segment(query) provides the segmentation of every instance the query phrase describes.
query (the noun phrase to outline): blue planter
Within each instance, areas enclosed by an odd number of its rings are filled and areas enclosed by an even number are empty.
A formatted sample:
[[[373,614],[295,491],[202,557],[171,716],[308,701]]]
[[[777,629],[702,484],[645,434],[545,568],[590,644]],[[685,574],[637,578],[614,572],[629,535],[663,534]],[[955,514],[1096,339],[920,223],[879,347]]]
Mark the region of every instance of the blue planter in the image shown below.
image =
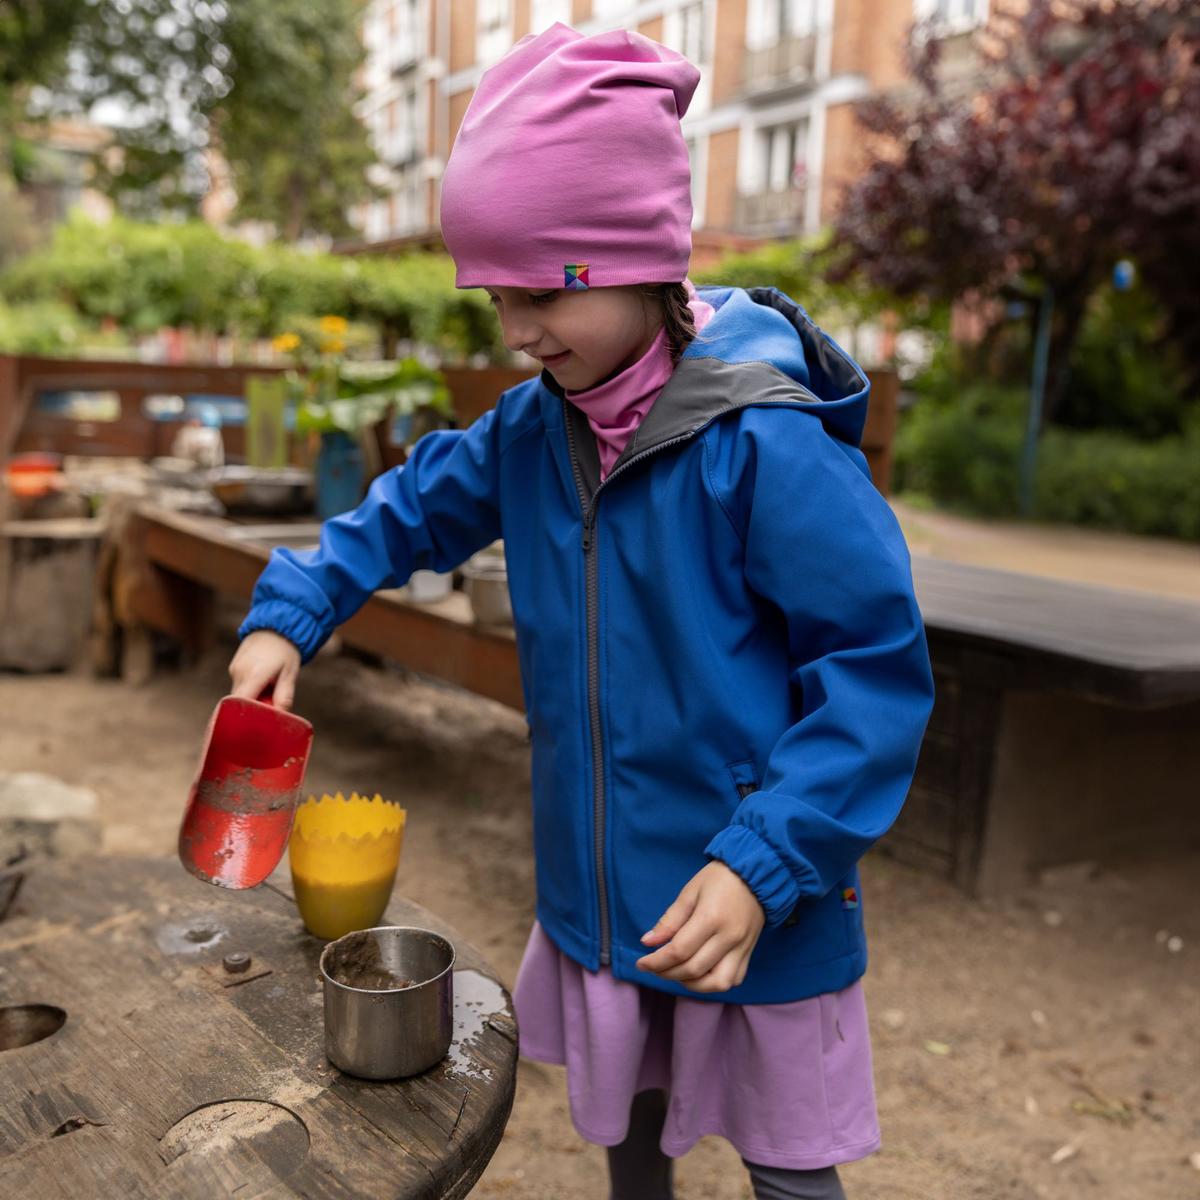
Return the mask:
[[[324,521],[356,507],[362,498],[365,485],[365,468],[363,451],[357,441],[343,432],[337,431],[322,434],[321,445],[316,464],[316,496],[318,516]]]

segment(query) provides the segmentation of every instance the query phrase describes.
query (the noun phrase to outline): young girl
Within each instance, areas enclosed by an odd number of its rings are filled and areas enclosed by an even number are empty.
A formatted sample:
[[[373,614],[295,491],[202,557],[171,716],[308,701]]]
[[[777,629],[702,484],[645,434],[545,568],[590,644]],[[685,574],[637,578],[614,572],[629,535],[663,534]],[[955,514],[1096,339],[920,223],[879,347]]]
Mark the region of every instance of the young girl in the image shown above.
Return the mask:
[[[377,588],[401,586],[415,568],[448,571],[494,539],[504,539],[532,752],[537,917],[515,989],[523,1054],[567,1066],[573,1120],[585,1138],[608,1147],[613,1198],[655,1200],[671,1196],[670,1162],[707,1133],[726,1136],[746,1160],[758,1198],[843,1196],[835,1165],[870,1154],[879,1144],[861,977],[867,964],[856,862],[893,821],[906,795],[931,702],[931,674],[903,539],[858,450],[869,390],[864,374],[790,299],[773,289],[693,288],[687,279],[691,221],[689,164],[679,125],[699,78],[686,58],[624,30],[585,38],[561,24],[521,42],[479,82],[443,177],[442,229],[462,286],[487,288],[509,347],[541,360],[543,373],[509,391],[471,428],[423,437],[405,466],[379,477],[358,509],[325,524],[316,552],[277,551],[260,579],[231,669],[236,694],[253,696],[273,682],[277,703],[290,705],[297,668]]]

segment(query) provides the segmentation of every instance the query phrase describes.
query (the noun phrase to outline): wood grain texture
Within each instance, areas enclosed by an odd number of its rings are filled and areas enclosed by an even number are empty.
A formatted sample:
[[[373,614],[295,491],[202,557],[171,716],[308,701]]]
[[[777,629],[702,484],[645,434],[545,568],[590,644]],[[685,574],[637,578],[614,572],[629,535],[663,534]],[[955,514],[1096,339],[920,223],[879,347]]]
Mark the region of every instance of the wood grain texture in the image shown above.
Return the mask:
[[[69,1014],[61,1031],[35,1044],[0,1052],[0,1195],[48,1197],[291,1197],[458,1197],[467,1192],[496,1148],[510,1110],[515,1082],[516,1034],[511,1003],[476,950],[420,906],[396,899],[385,920],[434,928],[455,942],[463,994],[481,980],[494,1012],[456,1010],[456,1040],[446,1061],[414,1079],[374,1084],[342,1075],[324,1059],[321,993],[317,960],[324,943],[304,932],[282,877],[249,892],[230,892],[199,883],[171,861],[95,859],[49,862],[30,867],[19,900],[0,928],[0,1004],[56,1004]],[[232,949],[248,952],[271,972],[228,988],[210,968]],[[196,1137],[206,1114],[192,1116],[187,1137],[163,1140],[180,1121],[208,1105],[233,1100],[260,1102],[215,1112],[210,1140]]]

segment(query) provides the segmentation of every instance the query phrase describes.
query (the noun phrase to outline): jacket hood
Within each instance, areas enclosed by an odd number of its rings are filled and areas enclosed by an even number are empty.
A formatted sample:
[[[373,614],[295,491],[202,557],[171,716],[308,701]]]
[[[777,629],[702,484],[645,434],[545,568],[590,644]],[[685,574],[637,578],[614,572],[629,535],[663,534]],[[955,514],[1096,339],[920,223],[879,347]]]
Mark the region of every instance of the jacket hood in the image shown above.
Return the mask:
[[[715,366],[757,368],[755,376],[766,373],[776,376],[766,396],[759,396],[740,379],[735,397],[745,403],[791,402],[811,412],[836,439],[858,447],[866,420],[869,383],[860,366],[812,321],[803,307],[775,288],[702,288],[699,294],[718,311],[682,356],[677,371],[685,367],[688,386],[694,386],[703,366],[712,372]]]

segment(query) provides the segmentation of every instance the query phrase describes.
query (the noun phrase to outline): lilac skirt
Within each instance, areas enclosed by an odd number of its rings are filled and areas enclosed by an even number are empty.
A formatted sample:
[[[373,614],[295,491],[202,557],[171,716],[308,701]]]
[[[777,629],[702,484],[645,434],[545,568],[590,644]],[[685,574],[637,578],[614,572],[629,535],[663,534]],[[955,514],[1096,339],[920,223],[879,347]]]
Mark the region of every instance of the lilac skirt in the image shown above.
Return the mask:
[[[563,955],[535,922],[521,965],[514,993],[522,1056],[566,1067],[572,1121],[581,1135],[590,1142],[612,1147],[625,1139],[632,1099],[641,1090],[662,1088],[670,1099],[660,1149],[670,1157],[682,1156],[704,1135],[724,1136],[746,1160],[767,1166],[809,1170],[859,1159],[880,1148],[865,1001],[860,981],[839,992],[790,1003],[741,1006],[675,996],[615,979],[606,968],[594,974]]]

